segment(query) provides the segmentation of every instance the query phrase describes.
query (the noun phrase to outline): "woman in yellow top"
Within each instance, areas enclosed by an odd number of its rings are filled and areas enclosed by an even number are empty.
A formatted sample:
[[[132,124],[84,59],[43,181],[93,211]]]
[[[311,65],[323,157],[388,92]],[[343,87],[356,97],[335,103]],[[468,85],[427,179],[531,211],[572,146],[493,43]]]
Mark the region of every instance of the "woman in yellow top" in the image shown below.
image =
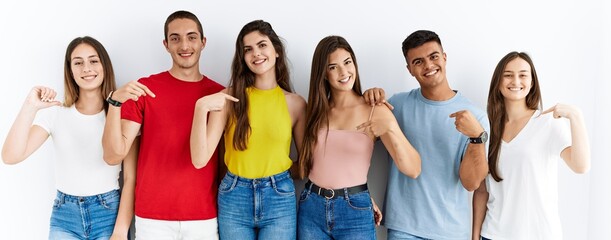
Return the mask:
[[[232,64],[232,74],[229,88],[219,93],[203,97],[197,101],[191,136],[191,151],[193,165],[197,168],[204,167],[215,150],[224,131],[225,149],[225,160],[228,170],[219,187],[218,200],[218,209],[219,233],[221,239],[280,239],[284,240],[296,238],[296,202],[293,182],[288,171],[293,163],[289,157],[291,138],[295,140],[296,146],[300,147],[303,138],[305,122],[305,100],[300,96],[292,92],[289,79],[289,73],[283,44],[268,22],[257,20],[244,25],[236,40],[236,49]]]

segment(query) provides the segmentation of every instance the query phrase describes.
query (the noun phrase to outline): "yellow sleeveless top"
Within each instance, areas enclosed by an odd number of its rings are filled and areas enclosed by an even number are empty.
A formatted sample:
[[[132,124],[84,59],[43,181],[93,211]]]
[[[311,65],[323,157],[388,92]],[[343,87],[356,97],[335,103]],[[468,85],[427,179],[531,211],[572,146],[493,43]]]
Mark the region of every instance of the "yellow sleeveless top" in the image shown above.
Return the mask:
[[[246,89],[249,105],[248,110],[248,114],[251,130],[250,134],[247,140],[247,149],[243,151],[236,150],[233,146],[233,139],[235,128],[235,122],[231,119],[224,136],[225,142],[225,162],[230,172],[238,176],[252,179],[271,176],[282,172],[289,169],[292,165],[292,161],[289,157],[292,134],[292,123],[285,97],[283,90],[278,86],[276,88],[268,90],[263,90],[250,87]]]

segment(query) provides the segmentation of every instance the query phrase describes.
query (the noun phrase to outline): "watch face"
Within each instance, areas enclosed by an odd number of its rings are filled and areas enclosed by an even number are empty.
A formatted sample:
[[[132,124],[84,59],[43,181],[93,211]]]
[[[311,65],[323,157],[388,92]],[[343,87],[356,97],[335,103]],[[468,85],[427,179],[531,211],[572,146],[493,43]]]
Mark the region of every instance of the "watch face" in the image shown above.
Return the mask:
[[[485,130],[480,136],[480,138],[482,142],[483,143],[487,142],[488,138],[488,134]]]

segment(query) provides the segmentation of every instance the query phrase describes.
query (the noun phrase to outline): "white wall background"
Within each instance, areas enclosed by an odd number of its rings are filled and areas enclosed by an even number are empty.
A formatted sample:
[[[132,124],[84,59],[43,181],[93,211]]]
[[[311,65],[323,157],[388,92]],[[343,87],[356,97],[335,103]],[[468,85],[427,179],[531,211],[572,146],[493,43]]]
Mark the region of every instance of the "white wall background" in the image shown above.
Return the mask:
[[[490,79],[495,65],[507,52],[515,50],[529,52],[535,62],[543,90],[544,107],[550,107],[557,102],[574,104],[582,109],[589,131],[593,156],[591,172],[583,175],[573,174],[563,163],[559,169],[560,214],[566,239],[607,239],[611,232],[611,188],[609,136],[611,132],[608,122],[611,115],[609,94],[611,74],[607,71],[611,65],[611,4],[601,0],[536,2],[528,1],[371,1],[364,3],[352,1],[300,1],[290,3],[283,1],[103,1],[43,1],[24,0],[0,2],[0,71],[3,75],[0,90],[0,139],[4,139],[29,89],[36,85],[50,86],[62,93],[63,57],[66,46],[76,36],[90,35],[101,41],[109,51],[119,84],[168,69],[172,62],[162,46],[164,20],[169,14],[178,9],[193,11],[202,20],[208,41],[202,57],[202,72],[223,84],[227,84],[236,35],[243,25],[254,19],[268,20],[286,41],[294,86],[298,93],[307,98],[310,65],[314,48],[320,39],[331,34],[344,36],[355,49],[364,87],[383,86],[390,94],[417,87],[417,82],[407,73],[400,48],[401,43],[408,34],[419,29],[431,29],[439,34],[448,56],[447,68],[450,84],[484,109]],[[0,165],[0,239],[46,239],[52,202],[54,195],[54,154],[51,144],[47,143],[26,161],[14,166]],[[381,159],[382,151],[376,151],[370,173],[370,186],[378,203],[383,203],[387,163]],[[386,238],[381,227],[379,237]]]

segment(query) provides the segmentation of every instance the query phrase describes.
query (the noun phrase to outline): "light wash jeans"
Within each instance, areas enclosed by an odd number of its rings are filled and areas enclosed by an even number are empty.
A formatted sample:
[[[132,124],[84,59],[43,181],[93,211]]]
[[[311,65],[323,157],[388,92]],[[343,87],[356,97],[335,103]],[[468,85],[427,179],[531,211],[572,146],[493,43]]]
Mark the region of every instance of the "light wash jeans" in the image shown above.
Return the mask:
[[[376,239],[375,225],[372,204],[369,191],[367,190],[350,195],[345,191],[344,196],[328,199],[311,191],[311,188],[306,188],[301,193],[299,202],[298,223],[298,239],[303,240],[307,240],[314,239],[318,240],[331,239],[340,240],[344,239],[349,240],[367,240]]]
[[[70,195],[57,191],[57,196],[54,202],[53,209],[51,217],[49,239],[55,240],[76,239],[94,239],[98,240],[109,239],[113,231],[119,207],[120,195],[118,190],[114,190],[109,192],[97,195],[83,197]]]
[[[252,240],[256,239],[265,240],[296,240],[296,210],[295,187],[289,173],[286,171],[270,177],[254,179],[242,178],[228,172],[220,183],[218,194],[218,218],[220,239],[235,240]]]

